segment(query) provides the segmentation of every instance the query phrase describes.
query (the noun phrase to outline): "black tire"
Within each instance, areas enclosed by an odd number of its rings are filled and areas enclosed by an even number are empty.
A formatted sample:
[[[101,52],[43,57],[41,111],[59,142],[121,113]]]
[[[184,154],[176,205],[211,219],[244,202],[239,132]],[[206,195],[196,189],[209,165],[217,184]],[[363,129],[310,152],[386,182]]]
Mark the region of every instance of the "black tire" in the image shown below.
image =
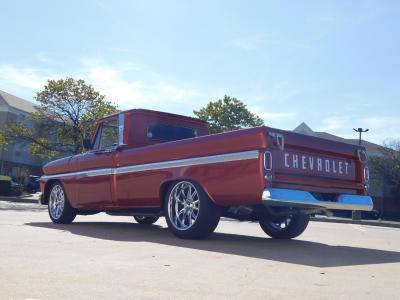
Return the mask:
[[[220,207],[211,201],[199,184],[191,181],[179,181],[169,186],[165,194],[164,205],[165,217],[169,228],[173,234],[180,238],[187,239],[204,239],[213,233],[219,222],[221,213]],[[187,209],[187,213],[183,216],[182,220],[179,218],[174,218],[177,210],[182,211],[182,209]],[[185,187],[187,187],[186,191],[190,189],[192,201],[190,202],[188,198],[188,191],[185,197]],[[183,202],[187,203],[185,206],[174,197],[180,188],[181,191],[177,197]],[[189,223],[185,229],[184,223]],[[179,202],[178,207],[174,204]]]
[[[76,210],[71,206],[66,194],[63,186],[61,182],[55,181],[51,187],[48,196],[48,210],[50,218],[54,223],[61,224],[70,224],[75,219],[76,215]],[[62,201],[63,203],[62,208],[61,205],[58,211],[56,208],[56,203],[55,205],[56,200],[60,201],[60,206]],[[59,197],[55,195],[58,193]],[[61,196],[61,192],[62,194],[64,196]]]
[[[260,226],[264,232],[268,235],[273,238],[280,239],[291,239],[296,237],[303,233],[307,227],[310,219],[310,215],[297,214],[299,215],[294,215],[282,217],[276,219],[260,220],[259,222]],[[287,224],[284,228],[280,227],[279,224]],[[287,220],[291,220],[288,223]]]
[[[157,216],[134,216],[135,221],[140,224],[150,225],[155,223],[160,218]]]

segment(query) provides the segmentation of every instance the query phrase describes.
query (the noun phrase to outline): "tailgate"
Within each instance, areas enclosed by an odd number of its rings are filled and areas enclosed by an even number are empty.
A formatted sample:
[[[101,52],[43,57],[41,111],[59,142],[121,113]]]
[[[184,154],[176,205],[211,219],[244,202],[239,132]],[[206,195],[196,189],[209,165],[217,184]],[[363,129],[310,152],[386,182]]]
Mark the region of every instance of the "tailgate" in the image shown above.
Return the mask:
[[[268,149],[271,153],[272,165],[272,178],[271,187],[289,188],[306,190],[311,192],[328,193],[336,194],[341,193],[360,194],[364,192],[363,171],[364,166],[359,157],[359,151],[366,151],[362,147],[286,131],[279,130],[271,128],[266,128],[267,132]]]

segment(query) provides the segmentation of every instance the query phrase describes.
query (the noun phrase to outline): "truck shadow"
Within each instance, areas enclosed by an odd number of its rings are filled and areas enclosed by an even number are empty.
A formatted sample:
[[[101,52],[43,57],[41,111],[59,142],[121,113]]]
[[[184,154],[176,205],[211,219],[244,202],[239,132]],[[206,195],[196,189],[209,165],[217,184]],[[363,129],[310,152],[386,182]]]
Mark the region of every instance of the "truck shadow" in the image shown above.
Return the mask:
[[[156,225],[142,225],[133,223],[105,222],[78,222],[68,225],[62,225],[44,222],[31,222],[24,225],[66,231],[76,235],[112,241],[135,242],[148,242],[171,246],[240,256],[317,267],[333,267],[389,263],[400,262],[400,252],[347,246],[333,246],[321,243],[301,240],[277,240],[252,236],[222,233],[215,232],[208,240],[181,240],[172,235],[167,228]]]

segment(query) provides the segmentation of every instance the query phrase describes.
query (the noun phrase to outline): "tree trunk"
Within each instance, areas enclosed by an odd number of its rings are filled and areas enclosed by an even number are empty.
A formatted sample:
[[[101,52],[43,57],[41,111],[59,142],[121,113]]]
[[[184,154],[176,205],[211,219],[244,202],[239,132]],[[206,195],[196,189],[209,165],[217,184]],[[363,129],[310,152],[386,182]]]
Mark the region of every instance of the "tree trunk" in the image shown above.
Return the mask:
[[[73,132],[72,136],[74,145],[74,154],[79,154],[81,149],[80,141],[79,136],[79,130],[75,125],[73,128]]]

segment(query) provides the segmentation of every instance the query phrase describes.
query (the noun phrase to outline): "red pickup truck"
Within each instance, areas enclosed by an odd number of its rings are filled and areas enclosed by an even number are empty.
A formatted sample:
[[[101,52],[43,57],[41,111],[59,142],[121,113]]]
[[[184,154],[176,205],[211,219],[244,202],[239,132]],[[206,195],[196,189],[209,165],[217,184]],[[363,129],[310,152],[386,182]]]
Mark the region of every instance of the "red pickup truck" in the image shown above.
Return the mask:
[[[209,135],[206,122],[198,119],[173,114],[140,109],[133,109],[99,119],[93,139],[83,141],[87,152],[53,161],[43,166],[44,174],[41,178],[42,204],[47,204],[51,220],[56,223],[71,223],[76,216],[105,212],[111,215],[133,216],[139,224],[152,224],[161,216],[165,216],[169,229],[179,238],[205,238],[214,231],[221,216],[243,220],[257,221],[266,234],[274,238],[295,238],[304,231],[312,214],[327,213],[331,210],[347,210],[370,211],[373,207],[372,199],[367,194],[369,175],[366,150],[362,147],[346,144],[267,127],[259,127]]]

